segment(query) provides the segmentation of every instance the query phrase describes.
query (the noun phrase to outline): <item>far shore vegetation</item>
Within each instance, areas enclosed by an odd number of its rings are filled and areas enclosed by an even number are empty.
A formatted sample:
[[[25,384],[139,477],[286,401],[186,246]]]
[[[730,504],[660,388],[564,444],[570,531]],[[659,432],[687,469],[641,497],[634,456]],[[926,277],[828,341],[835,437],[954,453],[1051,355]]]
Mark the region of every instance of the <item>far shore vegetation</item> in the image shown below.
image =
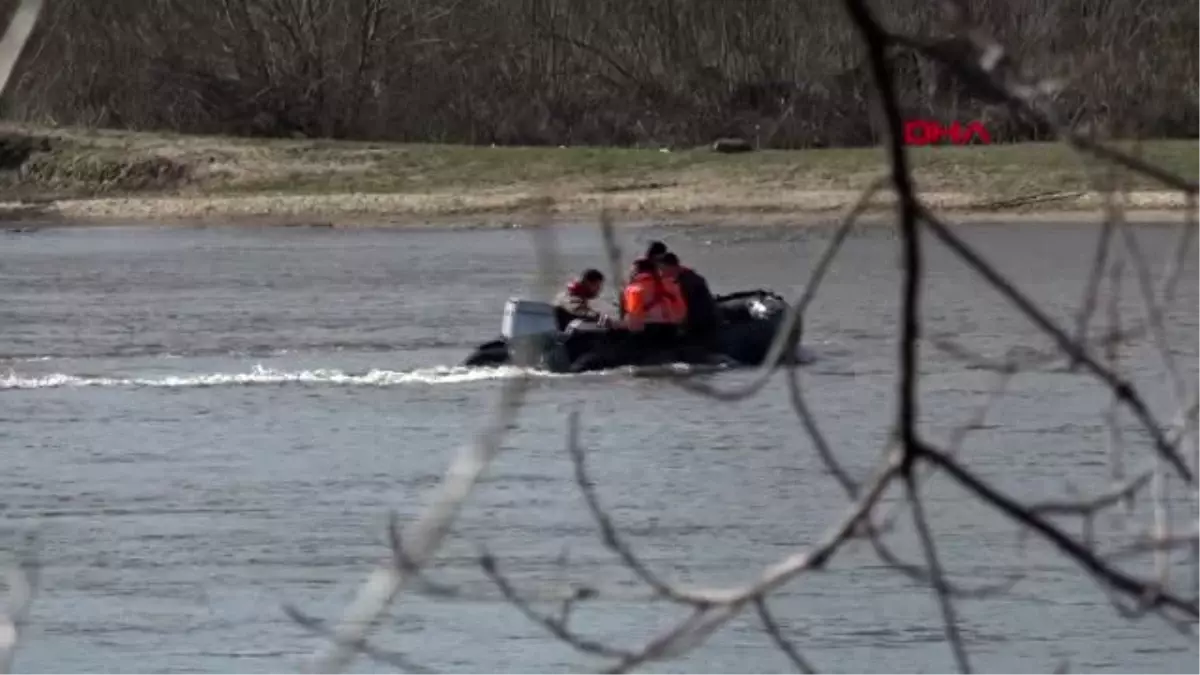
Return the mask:
[[[541,197],[553,196],[560,217],[591,219],[605,205],[624,217],[742,222],[747,217],[819,216],[844,209],[885,167],[881,148],[772,150],[723,155],[706,147],[665,150],[591,147],[497,147],[318,140],[265,139],[101,130],[46,129],[0,125],[4,220],[149,223],[183,220],[206,222],[302,222],[412,224],[431,220],[481,224],[533,213]],[[933,207],[974,213],[1057,212],[1101,207],[1094,190],[1114,173],[1100,172],[1062,143],[1020,143],[988,146],[943,146],[913,149],[911,158],[918,187]],[[1192,139],[1116,144],[1193,181],[1197,178],[1198,143]],[[1180,195],[1162,191],[1146,177],[1123,171],[1124,188],[1153,198],[1127,206],[1143,210],[1179,209],[1186,205]]]

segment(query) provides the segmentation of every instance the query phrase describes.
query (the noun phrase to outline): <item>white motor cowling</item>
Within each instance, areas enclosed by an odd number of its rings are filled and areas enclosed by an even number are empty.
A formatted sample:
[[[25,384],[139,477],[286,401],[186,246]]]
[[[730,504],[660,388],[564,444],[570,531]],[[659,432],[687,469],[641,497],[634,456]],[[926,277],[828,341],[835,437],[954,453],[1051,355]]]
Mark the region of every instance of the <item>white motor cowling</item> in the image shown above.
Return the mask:
[[[502,336],[507,340],[511,340],[557,332],[557,324],[553,305],[543,302],[517,298],[510,298],[505,305],[501,331]]]

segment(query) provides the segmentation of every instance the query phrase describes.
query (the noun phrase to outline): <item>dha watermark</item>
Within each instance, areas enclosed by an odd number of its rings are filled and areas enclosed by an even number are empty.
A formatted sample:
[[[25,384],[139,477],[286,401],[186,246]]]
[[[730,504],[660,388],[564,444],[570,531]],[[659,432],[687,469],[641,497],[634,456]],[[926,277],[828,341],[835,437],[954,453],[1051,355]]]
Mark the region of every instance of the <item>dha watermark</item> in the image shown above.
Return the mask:
[[[905,122],[904,131],[904,139],[906,144],[916,146],[936,145],[945,142],[956,145],[966,145],[976,141],[981,144],[990,144],[992,140],[991,135],[981,121],[971,121],[964,124],[957,121],[946,124],[933,120],[911,120]]]

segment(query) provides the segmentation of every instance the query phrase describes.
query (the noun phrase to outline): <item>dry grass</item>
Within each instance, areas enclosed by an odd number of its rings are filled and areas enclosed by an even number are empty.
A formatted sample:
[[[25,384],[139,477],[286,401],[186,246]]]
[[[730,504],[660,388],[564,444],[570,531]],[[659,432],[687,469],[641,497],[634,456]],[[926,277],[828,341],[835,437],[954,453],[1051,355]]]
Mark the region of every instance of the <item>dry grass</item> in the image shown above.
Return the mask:
[[[526,148],[249,139],[66,129],[51,130],[7,125],[10,138],[33,139],[32,152],[7,172],[8,188],[43,215],[74,221],[137,221],[268,218],[286,221],[398,223],[455,218],[488,221],[527,217],[541,195],[555,194],[557,216],[585,219],[605,203],[616,212],[640,219],[750,220],[774,216],[800,220],[843,210],[878,173],[882,148],[758,152],[728,155],[700,148],[667,151],[606,148]],[[1104,203],[1069,150],[1060,144],[1007,145],[927,148],[912,152],[914,176],[926,199],[940,208],[994,215],[1018,212],[1098,208]],[[1197,176],[1195,141],[1154,141],[1139,146],[1146,159],[1191,179]],[[1183,205],[1176,193],[1149,191],[1149,179],[1131,173],[1134,208],[1169,209]],[[888,209],[886,197],[875,208]]]

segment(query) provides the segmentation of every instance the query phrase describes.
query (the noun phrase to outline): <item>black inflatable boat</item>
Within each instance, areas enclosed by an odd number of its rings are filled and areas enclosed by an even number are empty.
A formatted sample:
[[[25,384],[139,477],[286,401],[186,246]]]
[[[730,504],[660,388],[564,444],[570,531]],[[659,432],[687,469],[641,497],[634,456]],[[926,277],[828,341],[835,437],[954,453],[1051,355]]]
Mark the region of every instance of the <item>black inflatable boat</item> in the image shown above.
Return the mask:
[[[757,289],[715,297],[720,316],[720,325],[711,343],[703,348],[684,343],[663,348],[648,349],[631,339],[622,331],[592,333],[559,330],[553,306],[545,303],[513,298],[506,305],[501,338],[480,345],[463,363],[470,367],[518,365],[562,373],[604,370],[626,366],[657,366],[679,363],[733,367],[758,365],[763,362],[777,333],[781,329],[789,307],[785,299],[772,291]],[[801,327],[797,325],[791,347],[784,358],[786,362],[796,363]]]

